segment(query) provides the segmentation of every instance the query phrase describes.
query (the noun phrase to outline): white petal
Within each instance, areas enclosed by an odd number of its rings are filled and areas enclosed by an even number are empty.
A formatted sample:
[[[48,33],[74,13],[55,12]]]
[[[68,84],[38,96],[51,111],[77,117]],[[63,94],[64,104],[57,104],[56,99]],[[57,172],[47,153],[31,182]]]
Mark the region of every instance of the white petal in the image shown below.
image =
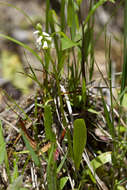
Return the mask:
[[[33,35],[35,38],[36,40],[39,36],[39,31],[38,30],[34,32],[33,31]]]
[[[47,41],[44,41],[42,48],[44,49],[48,49],[48,45]]]
[[[37,30],[32,33],[35,34],[35,35],[39,33],[39,31]]]
[[[42,36],[43,35],[46,37],[50,37],[50,35],[48,33],[44,32],[42,32]]]
[[[36,41],[36,43],[41,44],[42,43],[41,40],[43,39],[41,35]]]
[[[48,36],[50,37],[45,37],[46,40],[51,42],[52,41],[52,37]]]

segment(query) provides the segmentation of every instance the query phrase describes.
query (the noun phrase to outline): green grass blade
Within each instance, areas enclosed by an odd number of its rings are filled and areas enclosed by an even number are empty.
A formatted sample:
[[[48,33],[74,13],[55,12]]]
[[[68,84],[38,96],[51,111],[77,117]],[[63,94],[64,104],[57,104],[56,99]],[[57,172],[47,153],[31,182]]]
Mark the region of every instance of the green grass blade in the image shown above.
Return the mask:
[[[25,141],[26,146],[29,151],[32,158],[36,166],[40,166],[40,161],[38,156],[35,152],[31,146],[29,142],[24,134],[24,133],[22,130],[21,133],[23,137],[24,143]]]
[[[56,172],[57,172],[58,175],[61,170],[64,164],[67,157],[68,151],[63,158],[59,166],[58,167]]]
[[[121,90],[121,94],[125,88],[127,79],[127,1],[125,1],[124,12],[124,60],[122,73],[122,77]],[[122,95],[120,102],[122,103],[123,96]]]
[[[68,2],[67,15],[67,23],[70,28],[70,31],[72,40],[74,40],[74,39],[76,32],[76,14],[77,16],[74,5],[74,1],[73,0],[69,0]]]
[[[104,99],[102,92],[101,90],[101,92],[102,100],[104,108],[105,120],[106,118],[107,125],[109,128],[110,133],[113,138],[114,136],[114,126],[112,122],[110,117],[110,113],[107,108],[107,106]]]
[[[15,153],[15,158],[13,162],[13,169],[14,167],[11,179],[12,184],[16,179],[17,179],[19,175],[18,170],[18,164],[17,166],[18,162],[18,158],[16,154]]]
[[[78,119],[74,121],[74,127],[73,142],[73,151],[74,161],[75,167],[78,171],[80,164],[80,162],[82,158],[82,154],[84,150],[86,144],[87,136],[87,131],[85,123],[83,119]]]
[[[54,17],[52,17],[56,14],[54,10],[50,10],[49,13],[49,22],[51,30],[51,33],[55,33],[54,34],[53,38],[54,36],[54,41],[55,47],[57,54],[58,59],[60,55],[59,54],[59,48],[58,43],[58,39],[56,35],[55,24]]]
[[[82,85],[82,99],[85,106],[86,104],[87,97],[86,90],[86,84],[84,79],[83,78]]]
[[[2,127],[2,124],[0,120],[0,164],[4,163],[2,162],[4,161],[7,173],[7,174],[9,181],[10,183],[11,181],[11,179],[10,170],[8,157],[6,149],[6,145],[4,139]]]
[[[62,0],[61,3],[61,31],[63,31],[63,33],[66,29],[66,28],[65,21],[66,23],[65,17],[66,19],[65,14],[65,0]]]
[[[5,143],[2,129],[2,124],[0,120],[0,166],[2,164],[5,158],[6,150],[6,143]]]
[[[50,0],[46,0],[46,31],[48,34],[49,30],[49,16],[50,4]]]
[[[85,20],[84,23],[84,27],[86,25],[92,16],[95,12],[97,8],[104,4],[104,3],[108,1],[106,0],[102,0],[98,1],[95,5],[94,4],[91,10],[89,11],[88,15]],[[110,0],[111,3],[112,1],[112,3],[115,1]]]
[[[48,186],[48,190],[57,190],[57,185],[56,170],[56,164],[54,160],[54,154],[55,146],[53,143],[52,146],[50,150],[50,152],[48,158],[47,173],[47,178]]]

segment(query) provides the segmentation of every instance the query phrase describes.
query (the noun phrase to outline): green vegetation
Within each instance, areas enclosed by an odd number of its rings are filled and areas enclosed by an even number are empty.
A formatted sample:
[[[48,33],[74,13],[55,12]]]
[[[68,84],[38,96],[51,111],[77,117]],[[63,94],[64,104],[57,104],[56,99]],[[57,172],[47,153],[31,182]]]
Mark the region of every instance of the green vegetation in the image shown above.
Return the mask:
[[[23,147],[21,151],[14,149],[11,152],[9,148],[11,142],[5,142],[4,131],[4,124],[0,121],[0,166],[5,169],[7,177],[7,190],[14,190],[42,189],[53,190],[85,190],[94,190],[99,189],[106,190],[110,189],[115,190],[125,190],[127,185],[126,173],[127,173],[126,159],[127,151],[127,120],[123,105],[127,102],[126,88],[127,46],[126,48],[127,26],[127,2],[123,1],[125,5],[124,40],[124,55],[123,70],[121,76],[121,90],[118,95],[118,100],[114,96],[112,82],[112,66],[110,54],[112,38],[107,39],[106,30],[107,22],[105,25],[105,54],[108,65],[107,80],[98,67],[102,81],[108,90],[110,105],[108,105],[102,89],[99,85],[97,92],[93,91],[92,80],[94,80],[94,70],[96,62],[95,57],[95,45],[100,36],[102,35],[103,31],[99,32],[97,38],[95,39],[94,19],[96,10],[108,0],[90,1],[90,4],[87,17],[79,22],[79,16],[81,0],[61,0],[60,19],[56,14],[55,10],[50,8],[50,0],[46,0],[45,31],[42,28],[42,24],[33,22],[23,11],[9,4],[1,3],[0,4],[13,7],[25,16],[30,21],[34,28],[34,33],[36,48],[34,49],[23,43],[11,37],[0,33],[0,37],[13,42],[31,52],[42,65],[43,82],[38,80],[34,68],[29,64],[30,72],[23,73],[37,83],[39,89],[35,94],[33,108],[30,112],[24,111],[14,100],[13,103],[23,113],[18,117],[16,125],[20,128],[19,133],[19,140]],[[31,183],[26,181],[27,173],[27,168],[31,168]],[[17,144],[13,141],[13,149]],[[116,3],[115,1],[110,0],[109,3]],[[36,171],[32,173],[32,169]]]

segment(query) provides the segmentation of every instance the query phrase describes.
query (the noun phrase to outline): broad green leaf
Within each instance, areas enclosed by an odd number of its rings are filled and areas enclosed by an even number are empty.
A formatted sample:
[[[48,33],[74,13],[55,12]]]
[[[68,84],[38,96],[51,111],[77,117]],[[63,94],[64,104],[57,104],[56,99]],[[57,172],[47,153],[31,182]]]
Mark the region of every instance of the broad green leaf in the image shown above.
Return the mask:
[[[125,93],[123,97],[122,104],[123,107],[127,108],[127,93]]]
[[[67,37],[63,37],[62,39],[61,37],[62,49],[63,50],[68,49],[78,45],[79,43],[74,42],[68,38]]]
[[[28,149],[33,160],[37,166],[40,166],[40,161],[37,154],[35,152],[31,146],[28,140],[25,136],[22,130],[21,133],[23,137],[23,139],[26,145],[27,149]]]
[[[80,167],[80,162],[82,158],[82,154],[84,150],[86,144],[87,136],[87,131],[85,123],[83,119],[78,119],[74,121],[74,127],[73,142],[73,151],[74,161],[75,167],[78,171],[79,165]]]
[[[90,162],[91,165],[95,172],[96,169],[109,162],[110,163],[112,163],[111,152],[107,152],[103,153],[95,158]]]
[[[69,177],[62,177],[60,180],[60,190],[62,190],[67,182],[68,178]]]
[[[52,141],[50,142],[55,142],[55,138],[56,140],[55,135],[52,130],[52,125],[53,121],[52,116],[51,106],[47,105],[45,105],[44,110],[44,125],[45,129],[46,139]]]
[[[103,153],[95,158],[90,162],[90,164],[94,171],[95,173],[96,169],[97,169],[107,163],[112,163],[112,154],[111,156],[112,152],[106,152],[104,153]],[[90,174],[89,171],[89,169],[85,169],[83,173],[86,174]]]

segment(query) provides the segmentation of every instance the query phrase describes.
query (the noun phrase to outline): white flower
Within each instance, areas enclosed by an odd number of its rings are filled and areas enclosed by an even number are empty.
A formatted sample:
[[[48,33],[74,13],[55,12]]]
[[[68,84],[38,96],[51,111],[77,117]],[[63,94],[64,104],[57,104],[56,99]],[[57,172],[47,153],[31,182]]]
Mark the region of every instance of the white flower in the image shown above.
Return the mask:
[[[49,41],[50,43],[52,41],[52,37],[47,33],[46,32],[42,32],[43,37],[44,35],[45,40]]]
[[[43,44],[42,49],[48,49],[49,47],[47,41],[44,41]]]
[[[36,41],[36,42],[40,47],[42,45],[42,41],[43,37],[41,36],[39,36]]]
[[[37,39],[39,35],[39,31],[37,30],[33,32],[33,34],[35,38],[36,39]]]
[[[41,30],[37,30],[33,32],[33,34],[35,38],[36,42],[36,46],[38,50],[44,49],[53,48],[54,46],[52,42],[52,38],[48,33],[40,31]]]
[[[46,40],[50,42],[52,41],[52,37],[45,37]]]

